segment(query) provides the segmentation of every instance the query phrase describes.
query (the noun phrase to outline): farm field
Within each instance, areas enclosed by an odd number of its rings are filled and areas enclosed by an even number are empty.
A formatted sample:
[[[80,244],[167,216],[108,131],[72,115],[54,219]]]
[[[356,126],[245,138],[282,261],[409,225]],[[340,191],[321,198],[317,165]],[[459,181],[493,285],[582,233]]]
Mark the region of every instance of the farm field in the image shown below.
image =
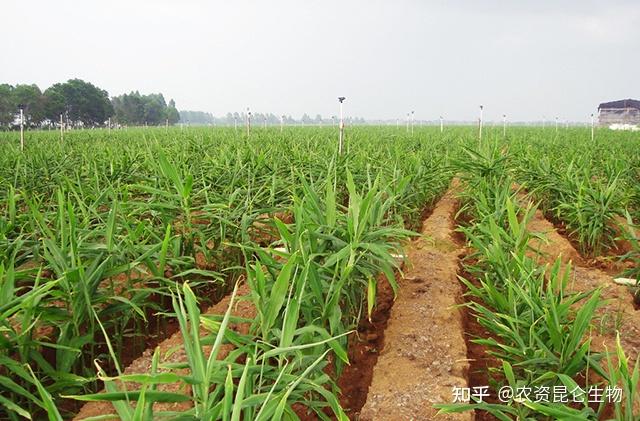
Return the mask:
[[[348,127],[344,153],[337,153],[337,127],[255,128],[250,134],[231,128],[144,128],[68,131],[61,142],[59,131],[28,131],[23,152],[13,132],[0,133],[0,419],[21,419],[392,420],[508,420],[637,420],[640,416],[640,288],[613,282],[615,278],[640,279],[640,133],[598,130],[592,142],[590,129],[510,127],[486,127],[481,142],[474,127],[416,127],[412,135],[402,127]],[[540,398],[543,392],[561,394],[564,399]],[[471,394],[457,403],[464,390]]]

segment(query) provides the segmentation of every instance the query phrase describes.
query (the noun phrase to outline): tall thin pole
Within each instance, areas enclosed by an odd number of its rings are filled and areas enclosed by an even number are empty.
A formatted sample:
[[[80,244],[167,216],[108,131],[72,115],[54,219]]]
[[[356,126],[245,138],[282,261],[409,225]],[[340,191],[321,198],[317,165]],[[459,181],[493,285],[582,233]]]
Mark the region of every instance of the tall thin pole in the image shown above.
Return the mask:
[[[503,114],[503,137],[506,137],[506,114]]]
[[[339,97],[338,99],[340,104],[340,112],[339,119],[340,117],[339,128],[339,154],[342,154],[343,148],[344,134],[344,130],[343,109],[343,101],[347,98],[343,97]]]
[[[480,105],[479,108],[480,108],[479,125],[479,140],[483,139],[482,138],[483,119],[483,105]]]
[[[64,140],[64,129],[63,116],[64,115],[60,114],[60,138],[62,143]]]
[[[20,139],[21,151],[25,150],[24,149],[24,115],[23,108],[20,108]]]
[[[440,131],[442,134],[443,130],[443,118],[444,117],[440,116]]]
[[[595,137],[595,124],[594,115],[592,112],[591,117],[591,140],[594,141]]]
[[[283,132],[284,124],[284,120],[285,116],[283,115],[281,115],[281,122],[280,127],[281,125],[280,129],[281,127],[281,133]]]
[[[251,117],[251,113],[249,107],[247,107],[246,123],[246,127],[247,135],[248,137],[250,135]]]
[[[108,133],[110,136],[111,132],[111,118],[109,118],[108,121]]]
[[[416,112],[412,111],[411,112],[411,135],[413,135],[414,131],[414,113]]]

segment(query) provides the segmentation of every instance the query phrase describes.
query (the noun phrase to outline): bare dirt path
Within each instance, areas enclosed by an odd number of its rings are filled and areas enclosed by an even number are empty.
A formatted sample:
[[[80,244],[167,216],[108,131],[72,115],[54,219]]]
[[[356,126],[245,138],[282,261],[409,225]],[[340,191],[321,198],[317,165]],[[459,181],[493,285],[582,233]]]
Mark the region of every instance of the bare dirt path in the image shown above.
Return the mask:
[[[451,402],[453,386],[466,387],[469,367],[463,330],[463,311],[455,306],[461,302],[462,289],[457,277],[459,249],[454,240],[454,215],[457,203],[453,193],[450,189],[436,206],[431,216],[423,223],[422,232],[424,236],[411,243],[408,250],[409,266],[400,282],[399,294],[392,308],[384,338],[384,347],[373,371],[373,379],[367,395],[367,400],[360,414],[360,420],[382,421],[389,420],[473,420],[473,412],[437,416],[432,404]]]

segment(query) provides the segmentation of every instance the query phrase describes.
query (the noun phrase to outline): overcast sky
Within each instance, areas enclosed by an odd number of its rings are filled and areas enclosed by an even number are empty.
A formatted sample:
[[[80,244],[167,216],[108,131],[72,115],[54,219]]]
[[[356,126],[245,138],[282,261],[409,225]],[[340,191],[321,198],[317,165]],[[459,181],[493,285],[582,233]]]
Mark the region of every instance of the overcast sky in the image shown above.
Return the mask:
[[[290,114],[297,118],[303,113],[329,115],[337,113],[337,96],[346,96],[345,113],[368,118],[395,118],[415,109],[416,119],[475,119],[479,103],[484,105],[487,119],[499,119],[504,112],[513,120],[565,119],[586,121],[599,102],[640,96],[640,0],[510,1],[366,1],[332,0],[282,1],[126,0],[96,1],[2,0],[0,83],[37,83],[42,89],[73,77],[90,81],[115,96],[135,89],[143,93],[162,92],[167,100],[174,97],[179,109],[210,111],[216,115],[251,107],[252,111]]]

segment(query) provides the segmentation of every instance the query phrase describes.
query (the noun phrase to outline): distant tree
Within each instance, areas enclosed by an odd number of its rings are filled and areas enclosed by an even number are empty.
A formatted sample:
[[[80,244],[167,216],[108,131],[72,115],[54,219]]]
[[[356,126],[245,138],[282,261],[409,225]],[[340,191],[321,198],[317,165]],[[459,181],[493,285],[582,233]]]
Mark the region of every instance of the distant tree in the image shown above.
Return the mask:
[[[143,114],[144,123],[151,125],[158,125],[165,122],[167,105],[162,94],[151,94],[144,97],[143,98],[144,105],[143,106],[144,111]]]
[[[111,103],[114,110],[116,119],[120,124],[131,125],[163,125],[168,120],[169,124],[173,125],[179,121],[180,116],[173,99],[166,103],[164,97],[161,93],[145,95],[142,95],[137,91],[112,98]]]
[[[16,107],[14,103],[13,93],[14,87],[10,85],[6,84],[0,84],[0,130],[10,126],[13,122],[15,117]]]
[[[139,125],[144,123],[144,102],[141,95],[136,91],[129,94],[124,94],[118,97],[112,98],[112,105],[114,109],[116,119],[120,124],[131,125]]]
[[[52,122],[58,122],[60,115],[64,115],[67,110],[67,102],[62,88],[62,84],[57,84],[47,89],[44,93],[44,112],[45,118]]]
[[[199,111],[194,111],[184,110],[180,112],[180,121],[184,123],[195,125],[204,125],[213,124],[215,121],[214,116],[210,113]]]
[[[38,86],[34,84],[29,85],[25,84],[19,84],[13,89],[12,93],[14,112],[18,107],[22,107],[26,125],[31,126],[39,125],[44,119],[44,103],[42,93]]]
[[[176,107],[175,101],[171,98],[167,107],[166,112],[166,117],[170,125],[173,125],[179,122],[180,118],[180,115]]]
[[[114,110],[110,101],[107,91],[103,90],[88,82],[78,79],[72,79],[64,83],[59,83],[54,85],[45,91],[43,105],[44,115],[51,121],[58,121],[60,114],[65,114],[72,123],[81,123],[88,126],[101,125],[110,117],[114,114]]]

